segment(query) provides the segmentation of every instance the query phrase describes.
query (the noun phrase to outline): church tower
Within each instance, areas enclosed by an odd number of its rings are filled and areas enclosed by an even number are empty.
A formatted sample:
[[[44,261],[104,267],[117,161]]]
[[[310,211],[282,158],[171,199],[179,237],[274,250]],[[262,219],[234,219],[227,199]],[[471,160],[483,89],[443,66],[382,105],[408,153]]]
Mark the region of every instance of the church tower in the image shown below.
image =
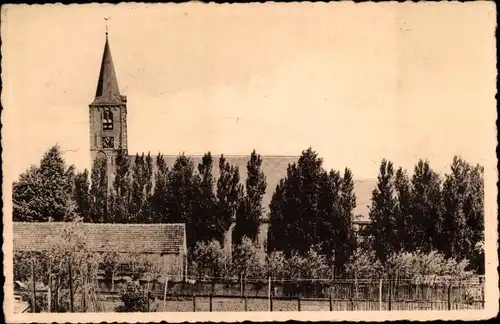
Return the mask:
[[[107,30],[103,55],[100,70],[95,98],[89,106],[90,136],[90,146],[92,165],[97,158],[103,158],[107,160],[108,185],[112,184],[112,176],[115,170],[115,163],[117,154],[122,150],[127,155],[127,97],[120,94],[111,54]]]

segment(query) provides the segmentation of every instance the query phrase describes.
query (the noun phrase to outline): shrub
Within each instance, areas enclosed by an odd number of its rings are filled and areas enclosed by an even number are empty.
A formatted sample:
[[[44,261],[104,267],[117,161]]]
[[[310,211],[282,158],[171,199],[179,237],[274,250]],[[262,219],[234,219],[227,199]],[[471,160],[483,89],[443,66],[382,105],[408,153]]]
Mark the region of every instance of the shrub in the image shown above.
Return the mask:
[[[135,282],[129,282],[122,287],[120,298],[123,304],[117,307],[116,310],[118,312],[148,312],[148,296],[139,284]]]

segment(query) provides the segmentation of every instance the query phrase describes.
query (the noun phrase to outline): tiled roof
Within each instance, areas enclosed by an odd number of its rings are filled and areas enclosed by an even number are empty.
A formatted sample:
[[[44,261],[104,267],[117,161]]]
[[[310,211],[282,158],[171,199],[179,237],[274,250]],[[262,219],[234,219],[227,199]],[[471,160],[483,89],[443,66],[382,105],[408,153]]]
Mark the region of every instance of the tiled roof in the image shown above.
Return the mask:
[[[261,156],[262,160],[262,169],[266,177],[267,183],[266,193],[264,194],[262,205],[267,213],[272,196],[280,180],[285,177],[288,165],[298,161],[299,156]],[[363,180],[355,180],[356,207],[354,211],[354,215],[359,215],[361,220],[368,220],[368,207],[371,203],[372,190],[376,187],[376,180],[368,179]],[[247,176],[247,171],[246,167],[250,156],[225,156],[226,161],[235,166],[239,167],[240,181],[244,186]],[[219,176],[218,162],[220,155],[214,155],[213,171],[213,175],[216,180]],[[165,159],[169,168],[173,166],[178,155],[164,155]],[[196,169],[197,164],[201,162],[202,156],[196,155],[185,155],[193,161]],[[155,168],[156,156],[152,156],[154,168]],[[132,164],[135,156],[130,156]]]
[[[121,253],[130,253],[134,252],[143,253],[174,254],[184,251],[185,247],[185,224],[109,224],[79,223],[73,225],[78,229],[82,230],[85,236],[90,249],[96,252],[104,252],[112,250]],[[71,226],[70,223],[54,222],[39,223],[35,222],[13,222],[13,244],[14,250],[21,251],[41,251],[50,249],[52,242],[58,239],[58,235],[62,233],[65,227]]]

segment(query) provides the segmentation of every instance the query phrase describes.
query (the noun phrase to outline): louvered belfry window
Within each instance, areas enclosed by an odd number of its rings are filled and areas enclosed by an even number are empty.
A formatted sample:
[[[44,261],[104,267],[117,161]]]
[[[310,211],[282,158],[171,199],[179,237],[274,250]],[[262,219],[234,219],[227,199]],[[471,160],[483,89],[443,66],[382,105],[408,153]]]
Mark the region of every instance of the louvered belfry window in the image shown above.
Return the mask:
[[[112,130],[113,128],[113,115],[111,111],[107,110],[106,109],[103,113],[103,121],[102,119],[103,129],[106,130]]]

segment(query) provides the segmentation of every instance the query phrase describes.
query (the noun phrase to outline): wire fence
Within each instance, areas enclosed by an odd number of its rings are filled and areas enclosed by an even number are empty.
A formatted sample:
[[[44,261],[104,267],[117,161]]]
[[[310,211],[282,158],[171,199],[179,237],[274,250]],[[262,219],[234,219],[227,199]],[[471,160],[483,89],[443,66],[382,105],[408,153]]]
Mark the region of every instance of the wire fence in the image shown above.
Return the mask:
[[[144,274],[138,279],[132,274],[123,273],[111,278],[103,275],[83,288],[76,289],[73,293],[74,311],[82,311],[113,312],[121,304],[120,293],[124,284],[134,281],[140,285],[148,301],[148,311],[154,312],[245,311],[322,311],[407,310],[460,310],[484,308],[484,283],[482,279],[468,280],[454,280],[449,278],[399,279],[361,279],[291,278],[276,279],[270,278],[185,277],[177,276],[170,277],[159,274]],[[34,295],[55,301],[62,295],[69,293],[63,289],[55,294],[43,288],[36,288]],[[40,312],[48,311],[47,303],[43,301]],[[28,290],[25,295],[29,299],[34,293]],[[72,307],[66,307],[68,312]]]
[[[470,281],[450,280],[418,283],[414,280],[406,279],[391,280],[383,279],[345,279],[341,280],[323,279],[307,279],[303,278],[275,280],[269,279],[201,278],[190,277],[180,281],[163,278],[156,282],[148,281],[141,282],[150,302],[149,311],[185,311],[189,312],[208,311],[352,311],[375,310],[459,310],[484,308],[484,283],[480,281]],[[119,295],[117,291],[101,289],[104,299],[115,303],[119,302]]]

